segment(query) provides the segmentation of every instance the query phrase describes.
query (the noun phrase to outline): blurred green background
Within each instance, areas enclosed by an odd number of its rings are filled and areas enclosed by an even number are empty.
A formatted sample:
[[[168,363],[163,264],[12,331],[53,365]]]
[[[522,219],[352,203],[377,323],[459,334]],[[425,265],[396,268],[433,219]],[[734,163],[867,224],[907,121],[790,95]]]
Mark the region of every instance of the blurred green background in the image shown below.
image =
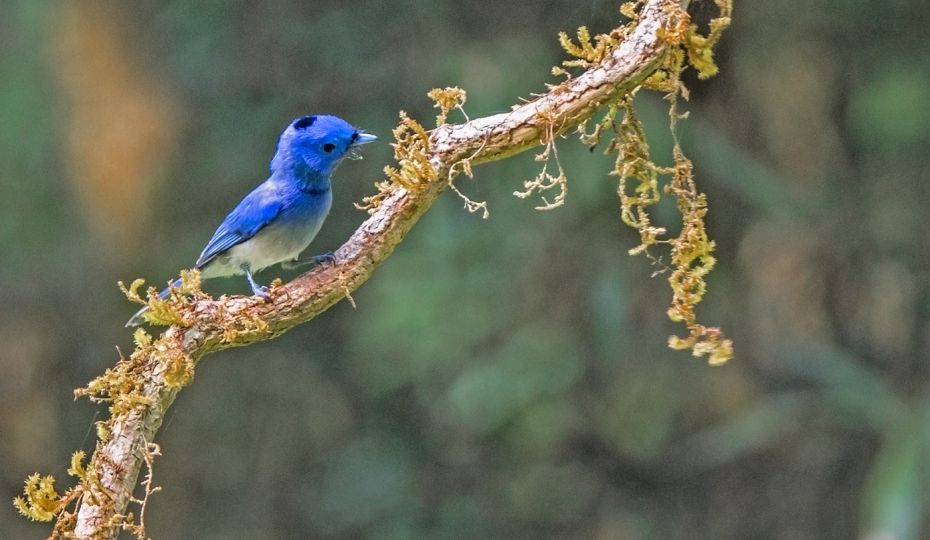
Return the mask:
[[[710,200],[709,231],[717,243],[718,264],[698,314],[706,324],[720,324],[735,341],[737,358],[719,369],[665,346],[668,334],[681,330],[664,318],[670,290],[645,259],[626,256],[637,236],[620,224],[610,159],[569,138],[558,145],[571,186],[566,207],[546,213],[510,195],[540,167],[529,154],[479,168],[460,188],[491,206],[490,220],[467,213],[452,194],[439,201],[355,298],[275,341],[210,356],[175,404],[158,440],[165,454],[155,464],[156,483],[164,487],[147,509],[148,534],[156,539],[389,538],[791,538],[930,538],[927,489],[930,440],[930,224],[925,216],[930,193],[930,56],[923,54],[930,8],[922,1],[736,2],[733,26],[718,51],[721,75],[704,83],[689,76],[692,118],[682,125],[684,147]],[[277,135],[293,116],[331,112],[388,139],[400,108],[429,123],[435,113],[424,93],[435,86],[459,85],[470,92],[466,110],[472,117],[499,112],[553,80],[548,69],[563,58],[555,33],[585,24],[601,32],[617,24],[616,3],[608,0],[334,2],[3,0],[0,9],[0,484],[9,501],[32,471],[55,474],[63,483],[70,452],[93,447],[92,424],[100,410],[70,394],[132,347],[124,322],[134,310],[114,284],[140,276],[160,285],[193,261],[223,216],[265,173]],[[337,171],[334,210],[312,251],[335,249],[366,216],[351,205],[370,192],[392,152],[385,142]],[[669,159],[666,108],[655,95],[638,100],[657,160]],[[44,538],[50,527],[30,524],[0,503],[0,538]],[[246,292],[243,278],[208,283],[211,292]],[[691,9],[703,21],[715,10],[707,0]]]

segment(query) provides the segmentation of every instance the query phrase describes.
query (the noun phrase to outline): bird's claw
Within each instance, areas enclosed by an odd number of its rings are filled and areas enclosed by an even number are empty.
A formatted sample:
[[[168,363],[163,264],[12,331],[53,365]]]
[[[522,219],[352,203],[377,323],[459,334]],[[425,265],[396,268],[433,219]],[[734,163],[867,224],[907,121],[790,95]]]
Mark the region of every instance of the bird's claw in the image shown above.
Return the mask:
[[[301,259],[281,262],[282,269],[290,270],[310,266],[316,266],[325,263],[332,263],[336,260],[333,252],[326,252],[326,253],[305,259]]]
[[[253,289],[253,294],[258,297],[262,299],[266,302],[270,302],[273,298],[270,292],[269,287],[265,286],[259,286]]]
[[[333,252],[330,251],[323,254],[313,257],[314,262],[317,264],[330,263],[334,263],[336,259]]]

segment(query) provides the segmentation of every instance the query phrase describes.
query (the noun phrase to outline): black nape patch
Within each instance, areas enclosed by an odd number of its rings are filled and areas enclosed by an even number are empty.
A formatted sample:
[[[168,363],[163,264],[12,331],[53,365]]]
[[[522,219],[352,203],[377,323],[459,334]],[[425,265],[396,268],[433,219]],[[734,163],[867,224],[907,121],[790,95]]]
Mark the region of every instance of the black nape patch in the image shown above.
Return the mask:
[[[359,134],[357,131],[353,133],[351,137],[350,143],[356,143],[359,138]]]
[[[316,121],[317,117],[315,116],[306,116],[301,118],[300,118],[293,123],[294,129],[303,129],[311,126]]]

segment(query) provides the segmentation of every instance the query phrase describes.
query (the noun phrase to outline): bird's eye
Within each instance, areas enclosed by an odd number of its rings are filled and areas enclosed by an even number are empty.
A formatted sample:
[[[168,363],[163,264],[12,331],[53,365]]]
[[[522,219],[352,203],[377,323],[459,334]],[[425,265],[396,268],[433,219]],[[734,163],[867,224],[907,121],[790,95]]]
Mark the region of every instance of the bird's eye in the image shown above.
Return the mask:
[[[336,147],[335,144],[329,143],[325,143],[322,147],[323,151],[327,153],[330,153],[335,150]]]

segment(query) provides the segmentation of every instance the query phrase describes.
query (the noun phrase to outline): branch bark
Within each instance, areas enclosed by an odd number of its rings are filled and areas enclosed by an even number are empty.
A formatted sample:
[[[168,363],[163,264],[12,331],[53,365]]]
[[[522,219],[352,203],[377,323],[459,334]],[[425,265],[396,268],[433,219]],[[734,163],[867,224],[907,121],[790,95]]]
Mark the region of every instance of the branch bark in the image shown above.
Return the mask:
[[[209,353],[271,339],[318,315],[362,285],[449,185],[450,172],[455,165],[466,159],[475,164],[501,159],[542,144],[552,130],[557,134],[570,129],[590,118],[598,108],[635,89],[659,64],[667,47],[657,30],[668,25],[683,4],[678,0],[646,0],[635,29],[602,63],[555,87],[546,94],[507,113],[476,119],[460,125],[444,125],[431,132],[429,161],[438,172],[438,179],[414,191],[396,186],[375,211],[335,253],[335,263],[318,267],[273,290],[274,301],[266,303],[255,297],[236,297],[224,300],[197,300],[188,308],[194,324],[188,327],[172,326],[161,335],[158,348],[140,360],[143,393],[147,401],[111,418],[109,439],[98,444],[89,466],[94,483],[88,481],[78,507],[74,533],[80,539],[114,538],[118,535],[120,515],[125,514],[147,451],[181,387],[165,378],[171,368],[164,358],[185,358],[195,363]],[[230,329],[230,321],[254,321],[261,331],[250,331]]]

